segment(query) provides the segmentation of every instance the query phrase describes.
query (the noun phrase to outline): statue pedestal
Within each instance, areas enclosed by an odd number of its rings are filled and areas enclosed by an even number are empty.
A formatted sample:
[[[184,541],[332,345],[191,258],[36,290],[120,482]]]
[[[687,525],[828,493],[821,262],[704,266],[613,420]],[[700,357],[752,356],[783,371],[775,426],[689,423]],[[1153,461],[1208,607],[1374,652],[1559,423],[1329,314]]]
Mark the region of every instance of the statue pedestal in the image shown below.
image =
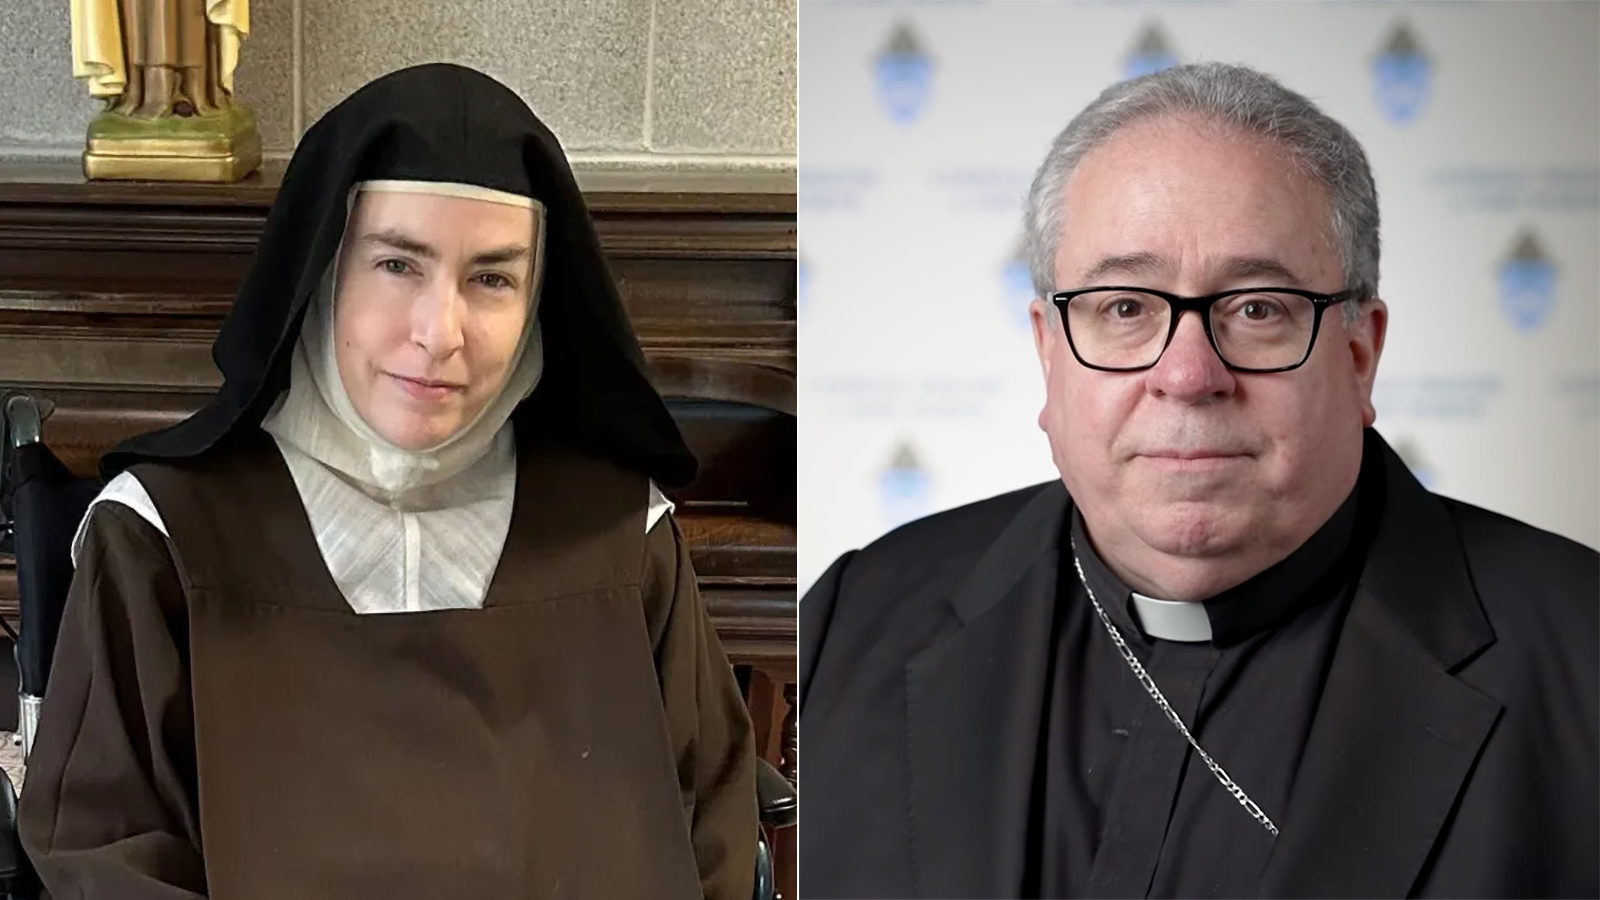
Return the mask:
[[[92,180],[146,180],[232,183],[241,180],[261,165],[261,144],[253,112],[244,106],[235,106],[217,115],[144,119],[103,111],[89,125],[83,164],[85,176]]]

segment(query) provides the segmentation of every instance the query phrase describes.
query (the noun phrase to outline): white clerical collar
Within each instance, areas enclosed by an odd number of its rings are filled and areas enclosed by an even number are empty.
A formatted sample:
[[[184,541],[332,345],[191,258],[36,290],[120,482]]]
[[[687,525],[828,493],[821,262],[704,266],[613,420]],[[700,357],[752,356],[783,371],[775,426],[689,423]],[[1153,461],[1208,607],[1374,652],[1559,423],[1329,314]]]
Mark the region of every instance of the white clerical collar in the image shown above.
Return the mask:
[[[1133,611],[1140,626],[1146,634],[1154,638],[1182,642],[1208,642],[1212,640],[1212,626],[1203,602],[1166,601],[1153,598],[1132,591],[1131,596]]]

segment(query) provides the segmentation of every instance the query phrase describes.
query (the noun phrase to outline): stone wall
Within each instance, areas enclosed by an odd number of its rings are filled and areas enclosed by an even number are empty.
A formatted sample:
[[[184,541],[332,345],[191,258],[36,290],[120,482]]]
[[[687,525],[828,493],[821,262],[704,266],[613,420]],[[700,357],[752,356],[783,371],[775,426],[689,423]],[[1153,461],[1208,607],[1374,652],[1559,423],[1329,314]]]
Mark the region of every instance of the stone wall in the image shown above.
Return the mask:
[[[346,94],[380,74],[423,61],[453,61],[480,68],[515,88],[556,132],[579,168],[757,170],[794,170],[796,155],[796,0],[474,0],[469,4],[428,0],[252,0],[250,37],[244,43],[236,82],[239,99],[256,109],[268,158],[286,158],[307,126]],[[73,156],[81,152],[85,127],[99,106],[71,75],[68,0],[6,0],[0,7],[0,157]]]

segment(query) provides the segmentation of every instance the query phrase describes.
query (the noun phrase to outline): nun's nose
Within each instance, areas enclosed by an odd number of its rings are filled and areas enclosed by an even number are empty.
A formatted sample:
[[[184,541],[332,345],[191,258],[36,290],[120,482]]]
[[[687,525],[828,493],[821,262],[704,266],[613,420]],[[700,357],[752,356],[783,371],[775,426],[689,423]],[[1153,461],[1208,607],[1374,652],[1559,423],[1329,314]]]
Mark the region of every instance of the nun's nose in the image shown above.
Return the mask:
[[[463,341],[461,322],[464,300],[459,291],[454,285],[445,285],[424,293],[414,305],[412,321],[412,336],[414,341],[436,359],[446,359],[461,348]]]

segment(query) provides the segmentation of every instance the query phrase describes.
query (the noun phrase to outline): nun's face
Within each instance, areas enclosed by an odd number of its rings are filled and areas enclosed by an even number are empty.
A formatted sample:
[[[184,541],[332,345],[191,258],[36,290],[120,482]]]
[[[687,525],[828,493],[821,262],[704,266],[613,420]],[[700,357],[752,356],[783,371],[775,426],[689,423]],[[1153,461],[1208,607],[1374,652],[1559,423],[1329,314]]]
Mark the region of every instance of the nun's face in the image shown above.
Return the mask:
[[[488,201],[417,193],[363,192],[358,196],[339,263],[335,324],[338,371],[355,409],[374,430],[399,448],[421,451],[438,445],[472,422],[503,386],[530,311],[530,285],[537,224],[533,210]]]

